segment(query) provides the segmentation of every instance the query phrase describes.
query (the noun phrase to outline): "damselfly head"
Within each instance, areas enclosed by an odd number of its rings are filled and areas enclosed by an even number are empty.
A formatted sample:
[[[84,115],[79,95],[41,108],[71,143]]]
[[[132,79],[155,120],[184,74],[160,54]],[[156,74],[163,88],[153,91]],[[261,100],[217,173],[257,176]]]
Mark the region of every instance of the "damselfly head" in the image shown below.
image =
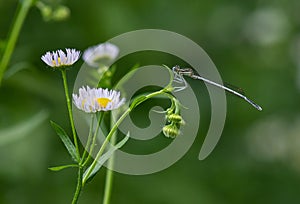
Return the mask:
[[[172,71],[176,72],[177,74],[180,70],[180,66],[179,65],[175,65],[172,69]]]

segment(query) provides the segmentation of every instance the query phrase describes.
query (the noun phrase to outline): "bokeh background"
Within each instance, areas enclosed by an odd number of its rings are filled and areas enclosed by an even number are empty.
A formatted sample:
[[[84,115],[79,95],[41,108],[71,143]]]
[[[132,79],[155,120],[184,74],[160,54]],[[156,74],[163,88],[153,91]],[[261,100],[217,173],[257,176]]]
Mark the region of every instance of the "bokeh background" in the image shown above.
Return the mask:
[[[60,5],[68,6],[70,13],[69,17],[61,21],[55,21],[43,18],[38,8],[34,7],[30,10],[24,24],[3,83],[0,88],[0,204],[70,203],[75,186],[76,170],[69,169],[56,173],[46,168],[71,162],[61,142],[50,127],[49,120],[53,120],[70,130],[60,74],[49,69],[39,58],[45,51],[68,47],[72,47],[83,50],[89,46],[103,42],[122,33],[139,29],[151,28],[170,30],[186,36],[197,43],[207,52],[218,68],[223,80],[242,88],[249,96],[264,108],[260,113],[239,98],[227,95],[227,118],[223,134],[216,148],[210,156],[202,162],[197,157],[209,123],[210,115],[209,98],[203,83],[191,83],[201,101],[201,124],[198,136],[189,152],[178,162],[164,171],[150,175],[138,176],[115,174],[112,198],[112,203],[175,204],[192,203],[218,204],[267,203],[300,203],[299,191],[300,181],[300,96],[300,37],[299,33],[300,19],[300,0],[254,0],[238,1],[204,0],[168,1],[154,0],[150,1],[136,0],[95,1],[97,0],[73,1],[46,0],[43,2],[54,8]],[[0,55],[2,53],[19,1],[13,0],[0,0]],[[122,76],[132,65],[161,64],[173,65],[168,56],[144,53],[134,55],[122,60],[117,69],[117,75]],[[101,169],[94,181],[85,188],[80,199],[80,203],[101,203],[104,187],[105,169]],[[71,86],[81,65],[81,60],[69,73],[69,81]]]

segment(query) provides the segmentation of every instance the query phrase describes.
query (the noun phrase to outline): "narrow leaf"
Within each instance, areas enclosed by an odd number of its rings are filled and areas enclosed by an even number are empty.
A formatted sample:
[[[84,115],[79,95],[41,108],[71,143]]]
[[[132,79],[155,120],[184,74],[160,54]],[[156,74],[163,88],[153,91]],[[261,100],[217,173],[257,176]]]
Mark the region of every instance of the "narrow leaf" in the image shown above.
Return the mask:
[[[79,162],[80,158],[79,160],[78,156],[76,152],[76,149],[74,145],[67,134],[59,125],[52,121],[50,121],[51,125],[64,144],[68,151],[74,161]]]
[[[83,175],[83,181],[87,181],[91,179],[100,169],[107,160],[112,156],[115,151],[123,146],[128,140],[130,136],[130,135],[129,131],[124,139],[123,139],[118,143],[110,148],[106,153],[101,156],[97,163],[95,167],[92,171],[90,175],[86,178],[85,178],[87,173],[88,173],[91,167],[87,168]]]
[[[8,69],[5,73],[4,77],[7,79],[7,78],[11,77],[21,71],[25,69],[29,69],[34,67],[33,65],[27,62],[22,62],[15,64]]]
[[[68,165],[65,165],[53,167],[49,167],[48,169],[52,171],[58,171],[68,168],[74,167],[78,167],[78,165],[76,164],[72,164]]]

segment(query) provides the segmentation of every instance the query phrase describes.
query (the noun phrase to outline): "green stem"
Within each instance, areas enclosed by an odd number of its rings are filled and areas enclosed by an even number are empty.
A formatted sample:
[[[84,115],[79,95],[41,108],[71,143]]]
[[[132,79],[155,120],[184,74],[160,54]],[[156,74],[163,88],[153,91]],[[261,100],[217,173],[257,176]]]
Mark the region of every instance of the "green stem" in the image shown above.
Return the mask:
[[[0,63],[0,84],[1,86],[2,79],[9,62],[12,54],[21,29],[27,14],[33,2],[33,0],[24,0],[21,4],[21,6],[17,13],[11,32],[8,39],[6,47],[4,51],[3,56]]]
[[[83,163],[82,166],[86,166],[86,165],[90,159],[94,149],[96,140],[98,133],[99,127],[100,129],[101,122],[103,118],[104,114],[104,112],[100,112],[100,116],[99,117],[97,126],[95,132],[93,136],[92,144],[90,145],[89,154],[87,158]],[[83,162],[84,158],[84,156],[82,159]]]
[[[114,156],[112,155],[113,156],[109,159],[108,163],[108,167],[106,177],[105,189],[104,193],[103,204],[109,204],[110,202],[111,194],[112,190],[113,178],[114,173],[112,169],[114,164]]]
[[[112,170],[114,165],[114,153],[109,160],[108,162],[108,166],[106,171],[105,186],[104,193],[103,204],[109,204],[110,202],[111,195],[113,182],[114,171]],[[113,145],[115,145],[116,141],[116,134],[114,134],[111,139],[112,146]],[[111,122],[111,126],[113,125],[115,121],[114,122],[113,118],[112,116]]]
[[[91,123],[89,131],[88,139],[85,147],[85,150],[81,158],[81,160],[80,164],[82,164],[84,160],[90,146],[90,144],[92,136],[93,129],[94,119],[95,114],[91,114]]]
[[[120,124],[130,112],[131,110],[129,107],[118,120],[112,128],[107,136],[104,141],[92,164],[91,163],[91,167],[83,179],[83,186],[87,180],[87,179],[90,175],[95,167],[100,157],[104,151],[110,139],[113,135],[114,133],[117,129]]]
[[[66,70],[64,69],[61,70],[63,81],[64,86],[66,101],[67,101],[67,105],[68,109],[69,117],[70,122],[73,136],[73,140],[75,145],[76,150],[78,159],[78,163],[80,159],[80,154],[78,145],[76,133],[74,123],[72,111],[71,105],[71,101],[69,95],[67,80],[66,74]]]
[[[76,190],[74,194],[73,201],[72,199],[72,204],[77,204],[79,196],[81,192],[82,188],[82,177],[83,173],[82,168],[80,165],[78,168],[78,174],[77,183]]]

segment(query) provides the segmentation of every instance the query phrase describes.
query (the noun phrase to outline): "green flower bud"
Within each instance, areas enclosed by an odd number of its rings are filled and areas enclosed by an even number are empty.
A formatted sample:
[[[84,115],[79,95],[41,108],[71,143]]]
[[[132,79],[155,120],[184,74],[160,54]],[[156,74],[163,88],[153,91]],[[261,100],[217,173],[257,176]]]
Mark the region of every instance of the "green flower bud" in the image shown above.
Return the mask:
[[[52,15],[52,19],[56,21],[61,21],[67,19],[70,15],[70,9],[68,7],[60,5],[59,7],[54,10]]]
[[[171,124],[164,126],[162,132],[163,130],[163,134],[167,137],[173,138],[177,137],[180,133],[179,129],[175,126],[177,125]]]
[[[45,4],[42,2],[38,1],[36,4],[37,8],[39,9],[44,20],[47,21],[51,20],[52,16],[52,12],[53,12],[51,7],[50,6]]]
[[[182,117],[178,114],[169,114],[171,115],[167,115],[167,119],[169,122],[180,123],[182,122],[180,121],[183,121]]]

